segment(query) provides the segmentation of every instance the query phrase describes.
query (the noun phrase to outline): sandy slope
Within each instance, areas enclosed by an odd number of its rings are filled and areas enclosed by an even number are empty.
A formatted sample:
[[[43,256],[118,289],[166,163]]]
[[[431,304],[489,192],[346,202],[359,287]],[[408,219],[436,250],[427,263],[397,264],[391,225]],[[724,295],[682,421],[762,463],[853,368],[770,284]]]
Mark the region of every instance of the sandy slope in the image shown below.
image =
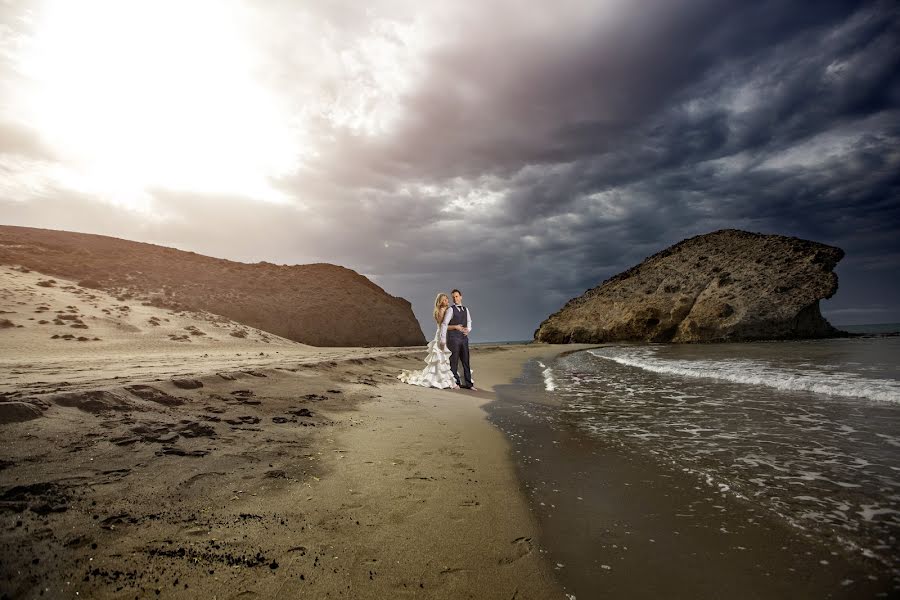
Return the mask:
[[[113,296],[103,291],[81,287],[73,281],[52,277],[20,267],[0,265],[0,323],[5,323],[0,340],[0,351],[4,357],[36,355],[42,357],[57,354],[66,355],[77,353],[92,355],[112,352],[153,353],[182,353],[188,348],[192,351],[248,351],[256,349],[271,351],[283,348],[300,349],[309,347],[207,312],[172,311],[143,304],[133,299]],[[78,350],[72,350],[71,345],[82,345]]]
[[[73,282],[10,266],[0,266],[0,374],[0,393],[18,392],[19,397],[31,393],[113,385],[121,378],[143,378],[149,368],[158,377],[171,377],[203,371],[246,369],[295,361],[314,362],[333,358],[390,353],[390,349],[359,349],[317,348],[285,339],[208,312],[174,311],[142,304],[132,299],[120,299],[102,291],[79,287]]]
[[[58,278],[69,279],[89,288],[106,290],[116,296],[176,310],[205,310],[295,341],[320,346],[375,346],[424,345],[426,340],[407,300],[392,296],[368,278],[347,268],[331,264],[279,265],[263,262],[250,264],[211,257],[157,245],[92,234],[0,225],[0,264],[17,265]]]

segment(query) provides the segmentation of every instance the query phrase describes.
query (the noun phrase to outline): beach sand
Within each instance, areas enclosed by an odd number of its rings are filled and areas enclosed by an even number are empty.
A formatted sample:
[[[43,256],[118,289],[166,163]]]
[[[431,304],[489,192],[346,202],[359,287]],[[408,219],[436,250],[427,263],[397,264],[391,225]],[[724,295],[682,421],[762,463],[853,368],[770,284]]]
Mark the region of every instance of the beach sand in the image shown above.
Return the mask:
[[[72,283],[3,267],[2,319],[9,324],[0,333],[0,502],[3,597],[324,598],[565,598],[540,550],[537,525],[519,485],[504,435],[486,420],[483,405],[494,397],[488,388],[514,379],[524,362],[572,348],[540,346],[477,348],[472,352],[479,392],[429,390],[402,385],[395,379],[400,370],[419,368],[424,348],[318,348],[302,345],[205,313],[177,313],[82,288]]]

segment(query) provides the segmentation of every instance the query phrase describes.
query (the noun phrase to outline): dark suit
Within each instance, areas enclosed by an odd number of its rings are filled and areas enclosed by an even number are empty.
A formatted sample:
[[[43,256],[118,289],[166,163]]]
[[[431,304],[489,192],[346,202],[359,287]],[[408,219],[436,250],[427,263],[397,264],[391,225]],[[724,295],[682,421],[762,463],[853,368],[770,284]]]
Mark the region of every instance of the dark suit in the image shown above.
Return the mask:
[[[469,349],[468,336],[457,330],[447,330],[447,346],[451,353],[450,362],[451,371],[459,387],[468,388],[473,387],[469,358]],[[463,306],[451,305],[452,315],[448,325],[460,325],[464,327],[468,325],[468,310]],[[462,361],[463,371],[463,378],[461,381],[458,371],[458,365]]]

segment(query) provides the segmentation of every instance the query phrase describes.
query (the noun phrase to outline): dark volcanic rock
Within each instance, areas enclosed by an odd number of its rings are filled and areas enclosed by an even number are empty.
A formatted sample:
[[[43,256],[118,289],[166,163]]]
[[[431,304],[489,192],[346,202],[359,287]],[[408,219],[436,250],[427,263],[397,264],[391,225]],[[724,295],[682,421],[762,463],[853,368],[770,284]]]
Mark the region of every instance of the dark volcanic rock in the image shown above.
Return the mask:
[[[559,311],[541,323],[534,336],[535,341],[553,343],[596,343],[618,341],[697,342],[828,337],[839,333],[820,315],[819,300],[830,297],[837,291],[838,281],[833,269],[845,253],[839,248],[791,237],[758,234],[735,230],[723,230],[685,240],[650,257],[638,265],[571,300]]]
[[[147,385],[134,385],[125,387],[126,390],[142,399],[151,401],[168,406],[177,406],[185,403],[185,399],[170,395],[157,388]]]
[[[97,235],[0,225],[0,263],[18,265],[39,272],[75,280],[88,287],[141,297],[153,305],[175,309],[205,310],[289,339],[318,346],[397,346],[424,345],[426,340],[407,300],[390,295],[367,278],[347,268],[324,263],[292,266],[264,263],[248,264],[219,259],[165,247]],[[378,319],[372,321],[371,314],[378,314]]]

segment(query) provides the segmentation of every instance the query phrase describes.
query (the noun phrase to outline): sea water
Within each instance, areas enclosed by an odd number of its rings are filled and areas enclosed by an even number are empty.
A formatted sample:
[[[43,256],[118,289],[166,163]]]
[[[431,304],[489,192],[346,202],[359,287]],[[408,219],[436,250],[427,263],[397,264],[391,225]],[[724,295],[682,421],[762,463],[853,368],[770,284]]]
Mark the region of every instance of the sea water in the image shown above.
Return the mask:
[[[558,402],[560,419],[615,447],[659,461],[786,522],[808,537],[871,558],[896,573],[900,524],[900,337],[873,337],[794,342],[692,345],[612,345],[571,354],[537,367],[546,392]]]

